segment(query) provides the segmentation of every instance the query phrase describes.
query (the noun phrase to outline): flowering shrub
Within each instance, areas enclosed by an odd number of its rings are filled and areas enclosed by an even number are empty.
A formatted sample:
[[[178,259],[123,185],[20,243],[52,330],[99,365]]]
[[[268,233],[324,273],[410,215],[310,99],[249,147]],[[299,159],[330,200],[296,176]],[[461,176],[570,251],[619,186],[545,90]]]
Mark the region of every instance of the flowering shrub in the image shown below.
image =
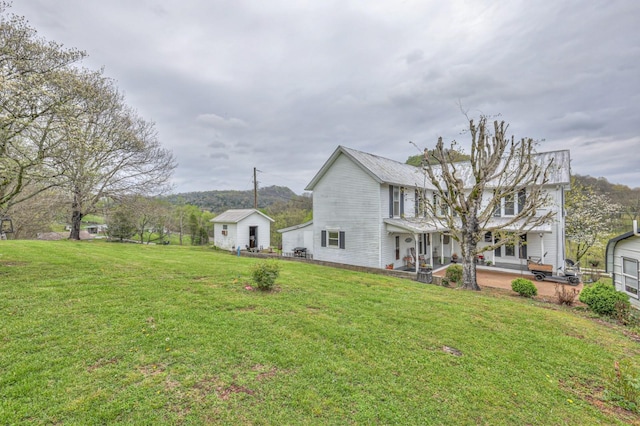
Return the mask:
[[[512,290],[516,292],[522,296],[530,298],[537,295],[537,289],[533,283],[529,280],[522,278],[518,278],[512,281]]]

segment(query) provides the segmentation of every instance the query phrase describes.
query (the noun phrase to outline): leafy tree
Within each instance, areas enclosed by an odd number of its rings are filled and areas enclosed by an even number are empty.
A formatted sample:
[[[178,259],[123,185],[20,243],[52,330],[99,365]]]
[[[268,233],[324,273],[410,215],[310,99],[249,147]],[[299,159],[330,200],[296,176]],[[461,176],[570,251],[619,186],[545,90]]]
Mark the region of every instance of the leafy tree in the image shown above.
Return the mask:
[[[121,240],[121,242],[132,237],[136,231],[135,215],[131,207],[125,204],[121,204],[113,210],[107,219],[107,233],[109,238]]]
[[[80,224],[84,215],[94,212],[99,201],[105,197],[116,199],[133,195],[147,195],[167,189],[167,183],[176,164],[171,153],[160,146],[153,124],[142,119],[130,108],[125,105],[123,96],[117,89],[112,80],[105,78],[101,72],[79,71],[67,72],[66,77],[74,87],[75,98],[65,117],[64,128],[64,154],[61,154],[59,172],[63,179],[62,186],[71,194],[72,228],[70,238],[79,239]]]
[[[32,197],[57,184],[56,173],[52,166],[56,165],[62,139],[60,128],[66,110],[72,101],[72,93],[64,76],[71,65],[81,60],[86,54],[75,49],[65,49],[53,42],[47,42],[37,36],[37,32],[29,26],[24,18],[8,13],[9,3],[0,2],[0,213],[4,213],[10,206]]]
[[[583,185],[576,179],[572,177],[572,189],[567,193],[565,205],[566,210],[565,227],[566,238],[574,244],[576,250],[575,257],[577,262],[592,248],[604,247],[603,236],[611,232],[617,213],[620,209],[619,205],[612,203],[607,195],[595,192],[592,187]]]
[[[457,149],[445,149],[447,156],[454,162],[468,161],[471,158],[463,152]],[[419,155],[410,156],[405,163],[411,165],[418,167],[422,165],[425,160],[425,154],[417,154]],[[434,149],[428,151],[428,155],[426,157],[426,161],[433,165],[438,164],[435,156],[439,153]]]
[[[431,197],[423,196],[421,200],[424,210],[431,213],[431,219],[442,227],[449,229],[451,237],[460,244],[463,272],[462,289],[480,290],[476,277],[475,256],[485,250],[491,250],[500,245],[517,243],[519,236],[534,227],[552,220],[554,213],[550,210],[542,216],[536,216],[537,210],[551,202],[543,187],[549,180],[549,173],[553,164],[540,164],[534,153],[534,141],[528,137],[516,141],[506,135],[508,127],[504,121],[493,123],[493,135],[487,127],[487,118],[482,116],[477,124],[469,119],[469,132],[471,136],[471,154],[467,163],[457,163],[454,154],[456,145],[455,141],[446,149],[440,137],[433,151],[425,150],[423,166],[428,182],[433,185],[439,203],[433,203]],[[492,220],[495,211],[504,197],[516,197],[526,187],[526,196],[519,212],[506,220],[498,222]],[[487,231],[500,235],[500,243],[493,246],[478,248],[478,243]],[[503,232],[516,228],[515,232]],[[493,197],[486,199],[491,192]],[[427,194],[426,187],[422,194]]]

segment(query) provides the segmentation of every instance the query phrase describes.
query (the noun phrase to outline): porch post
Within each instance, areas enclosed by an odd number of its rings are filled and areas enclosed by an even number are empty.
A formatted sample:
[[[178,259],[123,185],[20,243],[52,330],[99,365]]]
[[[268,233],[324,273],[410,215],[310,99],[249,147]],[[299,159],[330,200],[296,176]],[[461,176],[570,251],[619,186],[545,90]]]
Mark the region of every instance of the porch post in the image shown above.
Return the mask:
[[[544,263],[544,258],[545,254],[544,247],[544,235],[543,233],[539,233],[541,245],[541,263]]]
[[[433,234],[431,233],[429,233],[429,262],[432,268],[436,267],[435,266],[433,260]]]
[[[442,232],[440,234],[440,263],[441,265],[444,264],[444,236]]]
[[[414,250],[415,254],[414,265],[415,272],[417,273],[419,269],[419,261],[420,255],[418,247],[418,235],[420,234],[413,234],[414,242]]]

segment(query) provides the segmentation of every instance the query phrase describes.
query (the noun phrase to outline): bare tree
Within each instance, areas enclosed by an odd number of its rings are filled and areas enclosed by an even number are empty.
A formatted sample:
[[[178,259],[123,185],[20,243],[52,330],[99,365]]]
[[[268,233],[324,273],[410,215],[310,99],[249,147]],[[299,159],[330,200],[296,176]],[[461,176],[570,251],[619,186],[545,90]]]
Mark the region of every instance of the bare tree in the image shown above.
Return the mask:
[[[74,49],[65,49],[53,42],[46,42],[38,37],[36,31],[28,25],[25,19],[8,13],[9,3],[0,2],[0,213],[5,212],[8,208],[57,184],[55,171],[50,167],[56,163],[55,152],[60,141],[61,110],[70,102],[71,94],[62,77],[68,68],[86,55],[82,52]]]
[[[449,230],[451,236],[460,246],[463,270],[463,289],[480,290],[476,277],[475,255],[502,245],[516,243],[522,234],[553,219],[555,213],[550,210],[542,214],[537,214],[539,209],[549,204],[550,200],[543,187],[548,182],[553,163],[541,164],[536,160],[533,139],[525,138],[515,141],[514,137],[509,138],[506,134],[508,127],[504,121],[493,123],[493,135],[487,127],[487,118],[482,116],[477,124],[469,119],[469,133],[471,137],[470,161],[457,163],[451,153],[457,152],[455,141],[447,149],[440,137],[430,159],[429,151],[425,149],[425,159],[423,163],[426,179],[433,187],[435,200],[422,196],[423,209],[430,213],[430,219],[440,226]],[[513,199],[517,197],[520,201],[520,209],[512,216],[499,221],[494,220],[494,212],[500,207],[502,199]],[[487,231],[499,236],[499,243],[489,246],[477,247]]]
[[[67,111],[64,126],[64,153],[59,165],[59,172],[63,177],[63,186],[71,195],[72,221],[71,239],[79,239],[81,219],[87,214],[94,212],[99,200],[106,198],[117,200],[125,195],[152,195],[168,190],[167,183],[176,165],[172,153],[160,146],[153,124],[140,118],[135,111],[125,105],[123,96],[117,89],[112,80],[105,78],[101,72],[77,71],[68,73],[67,78],[74,83],[76,97],[72,106]]]

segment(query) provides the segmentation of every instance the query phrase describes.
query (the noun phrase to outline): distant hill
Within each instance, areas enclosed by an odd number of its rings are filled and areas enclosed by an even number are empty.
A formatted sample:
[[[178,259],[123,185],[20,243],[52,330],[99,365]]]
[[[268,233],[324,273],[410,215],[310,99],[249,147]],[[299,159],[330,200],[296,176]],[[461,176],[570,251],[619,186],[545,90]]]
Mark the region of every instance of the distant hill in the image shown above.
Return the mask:
[[[243,191],[233,190],[214,190],[210,191],[191,192],[175,194],[163,197],[173,204],[185,203],[197,206],[202,209],[210,211],[215,214],[219,214],[229,209],[236,209],[253,208],[254,204],[254,194],[252,190]],[[270,186],[258,189],[258,208],[266,208],[273,204],[280,202],[287,202],[298,196],[292,190],[287,187],[277,186]]]

